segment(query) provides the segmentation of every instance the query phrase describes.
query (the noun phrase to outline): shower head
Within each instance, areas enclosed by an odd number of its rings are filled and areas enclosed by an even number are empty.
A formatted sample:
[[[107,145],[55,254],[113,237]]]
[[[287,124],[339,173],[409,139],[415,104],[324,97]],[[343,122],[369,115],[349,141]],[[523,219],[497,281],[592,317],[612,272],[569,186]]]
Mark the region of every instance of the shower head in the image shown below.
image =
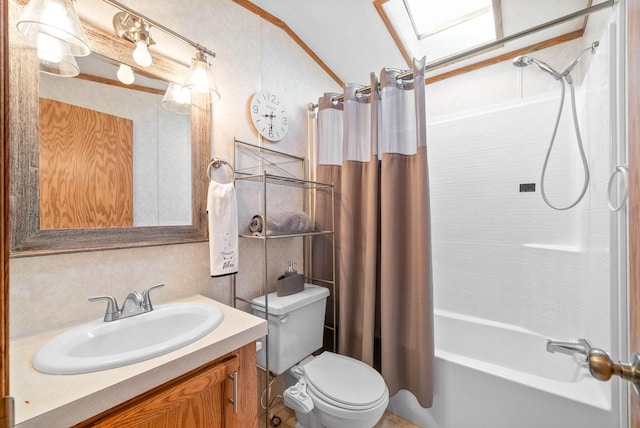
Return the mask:
[[[560,78],[560,74],[556,71],[550,66],[544,62],[528,56],[523,55],[516,57],[513,61],[513,65],[519,67],[525,67],[531,64],[535,64],[539,68],[544,71],[548,73],[556,79]]]
[[[527,56],[522,55],[517,57],[513,59],[513,65],[517,67],[525,67],[531,64],[531,58]]]

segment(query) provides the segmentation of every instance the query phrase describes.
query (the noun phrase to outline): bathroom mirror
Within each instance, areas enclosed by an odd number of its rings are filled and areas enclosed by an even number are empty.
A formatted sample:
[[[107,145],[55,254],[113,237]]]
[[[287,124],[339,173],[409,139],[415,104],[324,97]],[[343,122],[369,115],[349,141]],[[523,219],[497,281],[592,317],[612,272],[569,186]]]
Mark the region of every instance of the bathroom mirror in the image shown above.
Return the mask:
[[[41,228],[40,215],[39,112],[39,81],[68,78],[46,76],[42,78],[38,70],[38,61],[36,51],[25,46],[22,37],[13,24],[19,15],[21,7],[10,1],[10,60],[11,70],[10,105],[12,114],[10,118],[11,140],[11,225],[10,248],[12,257],[71,252],[205,241],[207,237],[205,218],[206,180],[210,135],[210,107],[206,99],[193,97],[190,119],[186,116],[190,129],[190,152],[189,171],[190,191],[190,214],[181,225],[162,225],[157,221],[151,225],[145,220],[128,227],[72,228],[67,229]],[[127,41],[84,24],[93,52],[116,64],[122,63],[132,66],[137,75],[168,81],[180,81],[187,72],[188,67],[154,54],[153,64],[143,70],[137,70],[131,56],[132,48]],[[162,171],[163,167],[159,165],[156,170]],[[157,153],[148,153],[153,158]]]
[[[133,84],[123,84],[116,78],[120,64],[95,53],[76,59],[82,73],[72,78],[63,78],[44,73],[39,74],[39,137],[40,229],[55,229],[191,225],[191,163],[190,116],[176,113],[161,106],[168,82],[136,72]],[[100,182],[111,182],[109,188],[101,189]]]

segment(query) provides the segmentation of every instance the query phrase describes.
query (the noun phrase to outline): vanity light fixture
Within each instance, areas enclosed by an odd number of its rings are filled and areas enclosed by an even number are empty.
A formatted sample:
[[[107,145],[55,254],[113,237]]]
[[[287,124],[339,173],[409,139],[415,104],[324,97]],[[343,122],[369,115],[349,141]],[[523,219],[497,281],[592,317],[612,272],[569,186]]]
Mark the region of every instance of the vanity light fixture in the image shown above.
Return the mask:
[[[134,83],[135,79],[134,73],[130,66],[121,63],[116,74],[120,82],[127,85]]]
[[[211,71],[211,65],[207,62],[207,58],[205,54],[202,50],[198,50],[192,61],[191,67],[184,84],[184,87],[203,94],[210,93],[210,103],[218,101],[221,97]]]
[[[113,18],[113,25],[117,35],[135,44],[135,48],[133,52],[133,58],[136,63],[142,67],[146,67],[150,66],[152,62],[152,57],[147,48],[155,43],[150,34],[150,25],[142,18],[134,15],[128,12],[119,12]]]
[[[29,43],[34,47],[38,47],[39,35],[46,34],[60,41],[69,46],[70,54],[74,56],[86,56],[90,54],[90,47],[77,14],[74,7],[75,0],[31,0],[24,9],[17,23],[17,28],[26,36]]]
[[[74,0],[31,0],[24,9],[17,23],[17,27],[25,36],[29,45],[38,49],[39,69],[45,73],[67,77],[72,77],[79,74],[79,68],[73,56],[85,56],[90,54],[90,47],[74,7]]]
[[[163,98],[161,105],[168,110],[177,113],[186,115],[190,114],[191,108],[191,93],[190,89],[173,82],[170,82]]]
[[[79,67],[74,57],[71,53],[68,45],[56,38],[49,36],[48,34],[40,33],[37,40],[37,51],[39,63],[39,71],[49,74],[65,77],[73,77],[79,75]]]
[[[148,46],[155,44],[149,32],[150,27],[161,31],[194,47],[197,51],[186,79],[182,87],[174,83],[169,85],[162,104],[169,110],[187,115],[190,111],[190,101],[193,91],[209,94],[209,102],[218,101],[221,97],[211,71],[211,66],[207,60],[207,56],[212,57],[217,56],[214,52],[176,32],[128,7],[116,0],[102,0],[103,2],[115,7],[121,11],[114,16],[113,23],[117,35],[137,45],[134,54],[134,60],[143,67],[151,65],[151,57],[148,53]],[[185,101],[187,94],[189,101]]]

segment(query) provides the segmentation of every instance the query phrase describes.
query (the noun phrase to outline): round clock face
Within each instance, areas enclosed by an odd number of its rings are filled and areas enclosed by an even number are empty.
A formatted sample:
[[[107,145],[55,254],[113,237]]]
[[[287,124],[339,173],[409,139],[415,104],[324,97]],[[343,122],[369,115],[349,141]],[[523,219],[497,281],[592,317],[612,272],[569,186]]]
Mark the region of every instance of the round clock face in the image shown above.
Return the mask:
[[[285,136],[288,130],[288,119],[284,104],[277,95],[269,91],[260,91],[253,96],[250,106],[250,110],[253,123],[259,133],[265,138],[271,141],[279,141]]]

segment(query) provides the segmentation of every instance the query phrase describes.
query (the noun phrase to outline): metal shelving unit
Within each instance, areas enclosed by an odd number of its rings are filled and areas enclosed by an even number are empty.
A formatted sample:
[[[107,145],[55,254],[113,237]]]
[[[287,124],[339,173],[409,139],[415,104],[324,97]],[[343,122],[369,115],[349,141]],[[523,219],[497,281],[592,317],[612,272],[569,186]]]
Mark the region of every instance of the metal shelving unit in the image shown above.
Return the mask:
[[[303,239],[303,253],[305,282],[319,284],[330,289],[330,297],[333,301],[332,325],[328,325],[325,320],[325,329],[330,330],[333,337],[333,351],[336,351],[336,326],[337,321],[335,299],[336,294],[335,279],[335,263],[332,263],[331,278],[314,278],[311,265],[312,241],[315,237],[326,236],[331,236],[332,260],[335,260],[335,240],[334,236],[335,218],[335,213],[333,209],[334,191],[333,184],[322,183],[296,177],[288,171],[282,165],[299,162],[301,175],[305,175],[305,159],[270,149],[254,145],[234,139],[234,153],[236,172],[235,179],[237,188],[238,183],[245,181],[250,181],[258,183],[262,197],[260,210],[259,214],[263,216],[264,222],[264,233],[258,236],[240,232],[240,238],[262,242],[262,250],[263,266],[261,292],[265,297],[264,304],[264,318],[268,321],[269,309],[268,296],[269,292],[269,279],[268,275],[269,257],[269,241],[287,239]],[[303,208],[314,220],[313,211],[317,190],[329,192],[331,201],[331,229],[304,233],[267,235],[267,210],[268,194],[272,186],[289,186],[303,191]],[[247,168],[253,170],[257,169],[259,173],[252,173],[244,172],[245,168],[239,167],[238,151],[245,151],[251,153],[250,157],[255,157],[258,165]],[[265,373],[265,387],[269,388],[270,383],[269,360],[269,338],[267,334],[263,342],[265,353],[265,367],[260,367]],[[232,296],[234,308],[239,301],[251,306],[251,298],[238,296],[237,291],[236,274],[232,280]],[[265,426],[269,426],[269,411],[271,398],[267,396]],[[279,175],[267,172],[269,170],[275,170],[284,175]],[[278,162],[268,160],[270,156],[279,158]],[[281,260],[283,265],[286,260]]]

